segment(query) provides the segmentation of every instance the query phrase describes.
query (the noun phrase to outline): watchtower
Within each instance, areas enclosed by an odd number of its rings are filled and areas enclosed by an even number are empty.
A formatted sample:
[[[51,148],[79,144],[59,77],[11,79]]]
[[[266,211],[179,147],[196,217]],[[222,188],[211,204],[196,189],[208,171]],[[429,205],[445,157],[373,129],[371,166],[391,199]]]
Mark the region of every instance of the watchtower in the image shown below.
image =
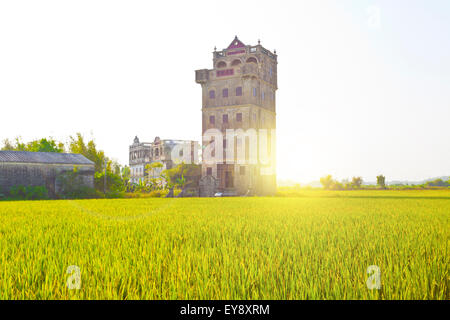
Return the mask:
[[[212,176],[219,180],[218,191],[239,195],[248,194],[266,195],[276,193],[275,152],[276,106],[277,74],[277,55],[264,48],[259,42],[256,46],[246,45],[241,41],[236,36],[229,46],[221,51],[213,50],[213,68],[196,70],[196,82],[202,85],[202,123],[203,149],[202,176]],[[223,138],[213,132],[221,133]],[[266,157],[262,156],[265,150]]]

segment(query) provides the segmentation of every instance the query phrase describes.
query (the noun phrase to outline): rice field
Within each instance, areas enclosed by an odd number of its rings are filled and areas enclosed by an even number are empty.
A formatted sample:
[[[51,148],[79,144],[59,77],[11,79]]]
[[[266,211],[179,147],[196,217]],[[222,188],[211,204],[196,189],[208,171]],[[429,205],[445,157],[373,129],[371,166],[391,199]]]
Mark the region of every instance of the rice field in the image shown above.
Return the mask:
[[[233,198],[135,199],[56,201],[0,202],[0,299],[449,299],[450,190],[409,191],[318,191],[281,192],[278,197]],[[369,289],[367,269],[371,265],[379,266],[379,289]]]

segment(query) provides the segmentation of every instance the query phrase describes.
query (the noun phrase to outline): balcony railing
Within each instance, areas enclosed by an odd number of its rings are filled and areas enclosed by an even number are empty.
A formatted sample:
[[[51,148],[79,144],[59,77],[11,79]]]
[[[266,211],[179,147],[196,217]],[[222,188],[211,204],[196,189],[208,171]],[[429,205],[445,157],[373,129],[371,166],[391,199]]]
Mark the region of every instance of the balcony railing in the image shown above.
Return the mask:
[[[209,70],[205,69],[201,69],[203,70],[196,70],[196,82],[199,83],[203,83],[209,80]]]

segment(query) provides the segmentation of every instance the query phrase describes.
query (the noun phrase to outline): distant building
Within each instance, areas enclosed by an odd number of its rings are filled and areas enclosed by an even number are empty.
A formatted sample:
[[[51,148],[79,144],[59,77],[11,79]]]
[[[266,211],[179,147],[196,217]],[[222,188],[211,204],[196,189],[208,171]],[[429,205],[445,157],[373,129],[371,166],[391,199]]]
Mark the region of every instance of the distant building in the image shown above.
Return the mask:
[[[150,175],[151,177],[158,178],[163,170],[170,169],[174,167],[178,163],[183,162],[189,164],[198,163],[198,142],[189,140],[162,140],[158,137],[155,138],[153,142],[140,142],[138,137],[136,136],[133,143],[129,148],[129,155],[130,177],[132,183],[137,183]],[[162,163],[162,168],[153,170],[152,172],[147,172],[146,166],[156,162]]]
[[[196,70],[196,82],[202,86],[202,132],[203,138],[202,177],[204,190],[199,193],[203,196],[211,196],[217,191],[229,195],[242,195],[246,194],[267,195],[275,194],[276,188],[275,153],[276,105],[277,75],[277,55],[264,48],[259,42],[253,46],[244,44],[236,37],[228,47],[220,51],[213,50],[213,68]],[[267,157],[262,159],[260,149],[262,139],[268,142],[264,145]],[[242,161],[237,158],[238,148],[245,149],[245,157]],[[242,138],[236,135],[232,138],[228,133],[229,131],[240,134],[243,132],[246,136]],[[211,150],[211,144],[214,148],[210,158],[204,152]],[[209,136],[208,132],[220,132],[209,140]],[[253,144],[251,152],[257,156],[249,156],[249,144]],[[255,138],[250,139],[249,135],[254,133]],[[214,177],[206,179],[206,175]]]
[[[22,185],[23,186],[45,186],[48,190],[51,196],[59,193],[60,189],[57,177],[67,172],[73,171],[76,166],[83,185],[94,188],[94,181],[95,167],[94,163],[83,156],[79,154],[14,151],[0,151],[0,192],[8,192],[11,187]]]

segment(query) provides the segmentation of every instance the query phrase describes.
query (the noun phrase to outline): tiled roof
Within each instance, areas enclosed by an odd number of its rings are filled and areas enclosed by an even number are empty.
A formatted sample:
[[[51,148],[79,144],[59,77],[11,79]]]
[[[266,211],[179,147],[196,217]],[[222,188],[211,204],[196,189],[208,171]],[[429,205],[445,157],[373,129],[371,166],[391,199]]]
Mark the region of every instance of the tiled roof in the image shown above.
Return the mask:
[[[15,151],[0,151],[0,162],[10,162],[33,163],[62,164],[83,165],[94,165],[94,162],[89,160],[81,154],[55,153],[49,152],[37,152]]]

